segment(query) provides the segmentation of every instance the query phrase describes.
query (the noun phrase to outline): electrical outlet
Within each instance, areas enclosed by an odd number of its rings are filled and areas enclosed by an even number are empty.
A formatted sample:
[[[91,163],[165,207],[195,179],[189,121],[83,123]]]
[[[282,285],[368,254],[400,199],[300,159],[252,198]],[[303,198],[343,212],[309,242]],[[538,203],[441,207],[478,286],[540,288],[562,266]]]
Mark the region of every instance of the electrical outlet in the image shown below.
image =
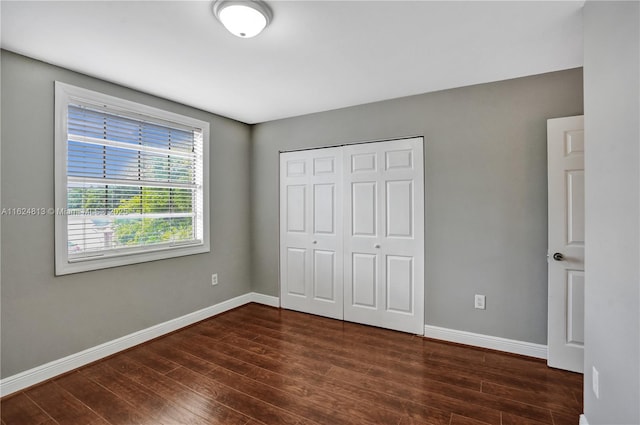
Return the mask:
[[[480,309],[484,310],[485,308],[485,296],[476,294],[475,297],[475,302],[474,306],[476,309]]]
[[[592,389],[597,399],[599,399],[599,373],[597,369],[593,366],[592,367]]]
[[[216,273],[211,275],[211,285],[214,286],[218,284],[218,274]]]

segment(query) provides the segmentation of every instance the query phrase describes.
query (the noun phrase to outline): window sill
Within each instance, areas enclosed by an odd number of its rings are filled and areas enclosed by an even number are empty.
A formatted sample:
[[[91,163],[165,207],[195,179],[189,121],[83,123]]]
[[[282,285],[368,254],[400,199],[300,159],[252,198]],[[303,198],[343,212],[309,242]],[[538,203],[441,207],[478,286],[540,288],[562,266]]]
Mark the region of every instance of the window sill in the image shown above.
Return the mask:
[[[102,269],[153,261],[198,254],[210,252],[210,248],[208,244],[202,244],[185,246],[183,247],[173,247],[138,253],[121,255],[103,256],[85,259],[78,259],[74,260],[67,258],[56,258],[56,266],[55,275],[59,276]]]

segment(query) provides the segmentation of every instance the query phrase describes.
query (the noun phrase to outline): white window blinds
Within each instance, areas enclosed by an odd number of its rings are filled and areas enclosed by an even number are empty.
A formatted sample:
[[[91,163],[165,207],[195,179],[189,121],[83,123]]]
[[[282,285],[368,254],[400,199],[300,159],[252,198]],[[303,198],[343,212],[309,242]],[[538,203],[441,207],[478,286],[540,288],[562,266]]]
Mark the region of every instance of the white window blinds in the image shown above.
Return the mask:
[[[134,254],[203,244],[204,235],[203,168],[203,129],[161,119],[107,105],[99,105],[70,98],[66,105],[65,175],[66,209],[63,215],[66,219],[66,263],[86,261],[101,257],[128,256]]]

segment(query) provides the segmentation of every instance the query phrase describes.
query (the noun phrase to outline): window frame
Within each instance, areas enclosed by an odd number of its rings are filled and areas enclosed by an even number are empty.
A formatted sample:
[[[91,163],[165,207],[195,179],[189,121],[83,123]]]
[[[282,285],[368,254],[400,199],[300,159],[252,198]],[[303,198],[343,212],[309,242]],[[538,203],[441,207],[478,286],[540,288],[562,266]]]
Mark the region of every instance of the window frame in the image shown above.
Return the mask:
[[[55,275],[57,276],[172,258],[210,252],[209,159],[209,123],[205,121],[135,102],[64,83],[55,80],[55,119],[54,150],[55,154],[54,175],[55,199]],[[202,131],[202,235],[202,243],[178,243],[174,245],[161,245],[150,247],[138,247],[103,253],[96,256],[70,259],[68,248],[68,215],[64,213],[67,209],[67,185],[68,112],[69,104],[95,105],[96,107],[135,119],[155,120],[160,123],[172,123],[182,126],[198,129]]]

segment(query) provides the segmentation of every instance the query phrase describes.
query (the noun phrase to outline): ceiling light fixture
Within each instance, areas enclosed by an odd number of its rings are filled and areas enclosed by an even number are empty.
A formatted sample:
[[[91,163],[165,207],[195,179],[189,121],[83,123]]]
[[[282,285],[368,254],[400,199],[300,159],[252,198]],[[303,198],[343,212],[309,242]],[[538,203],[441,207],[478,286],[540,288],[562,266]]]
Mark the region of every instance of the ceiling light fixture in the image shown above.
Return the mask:
[[[272,12],[268,5],[261,0],[216,0],[213,5],[213,12],[216,17],[225,27],[228,31],[237,36],[243,38],[250,38],[257,35],[269,24],[272,19]]]

